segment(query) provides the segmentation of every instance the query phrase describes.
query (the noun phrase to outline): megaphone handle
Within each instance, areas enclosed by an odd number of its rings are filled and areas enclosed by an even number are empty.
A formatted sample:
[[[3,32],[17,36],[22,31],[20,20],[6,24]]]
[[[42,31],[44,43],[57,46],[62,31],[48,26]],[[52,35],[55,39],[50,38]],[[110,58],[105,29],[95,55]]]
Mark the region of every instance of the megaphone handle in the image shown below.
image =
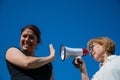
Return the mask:
[[[81,67],[82,65],[82,63],[81,62],[77,60],[78,64],[79,63],[78,67]],[[78,58],[81,59],[83,57],[80,56],[75,57],[78,59]]]

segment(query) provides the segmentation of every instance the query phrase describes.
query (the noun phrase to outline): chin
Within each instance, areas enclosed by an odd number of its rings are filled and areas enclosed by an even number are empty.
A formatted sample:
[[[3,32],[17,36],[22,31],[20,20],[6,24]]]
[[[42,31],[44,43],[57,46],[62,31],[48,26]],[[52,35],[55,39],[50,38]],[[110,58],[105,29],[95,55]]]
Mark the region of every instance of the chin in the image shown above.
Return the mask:
[[[99,62],[99,59],[96,57],[94,57],[94,60]]]
[[[23,51],[28,51],[28,49],[23,48]]]
[[[21,48],[25,51],[28,51],[28,48],[25,47]]]

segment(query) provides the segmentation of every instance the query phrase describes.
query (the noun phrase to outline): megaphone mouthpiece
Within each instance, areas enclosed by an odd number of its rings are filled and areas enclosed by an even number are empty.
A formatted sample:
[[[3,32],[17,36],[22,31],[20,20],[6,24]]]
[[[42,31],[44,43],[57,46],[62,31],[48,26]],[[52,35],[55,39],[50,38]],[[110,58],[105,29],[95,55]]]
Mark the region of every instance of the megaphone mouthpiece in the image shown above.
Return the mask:
[[[86,56],[88,52],[88,50],[84,48],[83,49],[83,56]]]

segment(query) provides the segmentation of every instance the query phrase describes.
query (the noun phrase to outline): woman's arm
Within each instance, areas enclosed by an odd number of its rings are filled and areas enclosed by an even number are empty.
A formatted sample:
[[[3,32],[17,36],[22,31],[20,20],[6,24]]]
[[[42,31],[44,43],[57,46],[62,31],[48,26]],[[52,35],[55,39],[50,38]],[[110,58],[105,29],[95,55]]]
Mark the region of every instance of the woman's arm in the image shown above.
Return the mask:
[[[52,72],[50,80],[54,80],[54,74],[52,69]]]
[[[27,56],[22,53],[19,49],[13,47],[8,49],[6,53],[6,60],[15,65],[25,69],[32,69],[40,67],[48,63],[53,61],[55,57],[55,51],[52,45],[49,46],[50,50],[50,55],[46,57],[39,57]]]
[[[78,69],[80,70],[81,74],[82,80],[89,80],[88,74],[87,73],[86,66],[84,60],[83,60],[80,58],[75,58],[73,62],[74,66]]]

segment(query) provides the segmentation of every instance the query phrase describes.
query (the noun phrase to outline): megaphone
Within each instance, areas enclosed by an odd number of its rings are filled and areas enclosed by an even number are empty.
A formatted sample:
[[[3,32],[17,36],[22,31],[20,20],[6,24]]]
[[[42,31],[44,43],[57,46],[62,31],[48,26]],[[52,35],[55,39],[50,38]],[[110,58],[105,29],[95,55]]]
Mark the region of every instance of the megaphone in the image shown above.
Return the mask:
[[[80,57],[78,56],[82,57],[80,56],[86,56],[88,52],[89,51],[85,48],[72,48],[62,45],[61,44],[60,51],[61,58],[64,62],[64,60],[70,57]]]

